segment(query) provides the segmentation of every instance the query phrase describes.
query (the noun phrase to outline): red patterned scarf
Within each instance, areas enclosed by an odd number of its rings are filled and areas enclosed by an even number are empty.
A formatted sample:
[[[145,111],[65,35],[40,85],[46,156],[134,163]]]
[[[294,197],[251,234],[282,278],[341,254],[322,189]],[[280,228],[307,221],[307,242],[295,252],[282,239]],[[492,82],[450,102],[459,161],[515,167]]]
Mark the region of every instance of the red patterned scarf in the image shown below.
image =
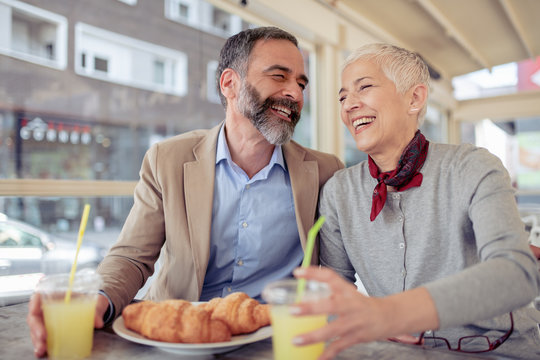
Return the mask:
[[[396,168],[392,171],[381,173],[378,167],[370,156],[368,158],[369,170],[372,177],[376,179],[378,183],[375,188],[373,193],[372,206],[370,220],[373,221],[383,208],[387,198],[387,185],[395,187],[397,191],[403,191],[413,187],[420,186],[423,179],[423,175],[417,171],[422,167],[426,158],[429,144],[429,143],[418,129],[414,137],[404,150],[399,160]]]

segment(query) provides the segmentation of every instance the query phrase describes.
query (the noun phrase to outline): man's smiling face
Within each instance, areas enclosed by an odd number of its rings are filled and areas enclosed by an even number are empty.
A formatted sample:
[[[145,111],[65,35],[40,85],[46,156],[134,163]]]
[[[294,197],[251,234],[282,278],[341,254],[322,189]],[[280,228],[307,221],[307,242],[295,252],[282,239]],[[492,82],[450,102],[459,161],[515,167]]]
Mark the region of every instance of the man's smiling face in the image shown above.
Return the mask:
[[[303,106],[303,91],[308,81],[304,71],[304,62],[301,54],[294,44],[285,40],[270,40],[266,41],[259,41],[254,47],[250,56],[250,60],[246,77],[242,80],[238,101],[238,109],[246,118],[250,119],[253,124],[269,142],[275,145],[280,145],[289,141],[292,136],[294,129],[300,118],[300,113]]]

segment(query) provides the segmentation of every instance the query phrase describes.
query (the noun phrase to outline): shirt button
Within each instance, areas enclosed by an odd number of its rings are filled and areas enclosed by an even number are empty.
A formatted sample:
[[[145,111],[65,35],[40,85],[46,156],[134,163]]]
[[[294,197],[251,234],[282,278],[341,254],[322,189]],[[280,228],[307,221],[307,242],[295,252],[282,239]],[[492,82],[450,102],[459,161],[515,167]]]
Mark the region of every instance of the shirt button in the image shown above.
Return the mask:
[[[404,243],[399,243],[399,248],[402,249],[406,246],[405,245]]]
[[[244,263],[242,259],[240,259],[237,261],[237,265],[239,266],[242,266]]]
[[[230,292],[228,293],[232,292],[232,288],[230,286],[228,287],[227,288],[227,292]]]
[[[398,219],[401,223],[403,220],[403,216],[399,216]]]
[[[245,187],[245,189],[250,189],[250,184],[247,184]]]
[[[401,272],[402,277],[405,277],[407,272],[406,271],[404,268]]]
[[[393,198],[395,199],[399,199],[400,197],[400,195],[398,194],[393,194]]]
[[[247,222],[243,222],[242,225],[243,228],[247,228],[248,226]]]

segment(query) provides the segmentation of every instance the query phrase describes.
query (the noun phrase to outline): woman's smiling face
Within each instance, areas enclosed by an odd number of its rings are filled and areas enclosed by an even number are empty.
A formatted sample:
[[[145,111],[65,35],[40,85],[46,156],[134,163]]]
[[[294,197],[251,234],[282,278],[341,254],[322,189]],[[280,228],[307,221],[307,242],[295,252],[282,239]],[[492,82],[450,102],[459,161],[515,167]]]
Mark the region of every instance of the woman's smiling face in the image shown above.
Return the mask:
[[[414,135],[417,126],[416,120],[410,116],[411,90],[401,94],[397,91],[395,84],[384,73],[380,66],[370,60],[360,59],[348,65],[342,72],[342,86],[339,92],[339,99],[341,106],[341,119],[352,135],[359,150],[367,153],[373,157],[383,156],[397,152],[401,152]]]

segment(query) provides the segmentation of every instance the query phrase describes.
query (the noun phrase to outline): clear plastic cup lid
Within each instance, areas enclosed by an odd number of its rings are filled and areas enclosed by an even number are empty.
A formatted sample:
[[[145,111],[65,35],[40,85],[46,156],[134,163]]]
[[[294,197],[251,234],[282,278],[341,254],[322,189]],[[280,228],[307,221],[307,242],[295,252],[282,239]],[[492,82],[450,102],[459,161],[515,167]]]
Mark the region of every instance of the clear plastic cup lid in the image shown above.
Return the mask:
[[[85,269],[75,273],[72,288],[72,292],[83,293],[92,292],[96,292],[102,287],[102,280],[100,275],[94,271],[89,269]],[[65,292],[69,286],[70,273],[58,274],[45,276],[37,283],[36,291],[42,293]]]
[[[298,279],[286,279],[270,283],[263,288],[262,297],[267,303],[276,305],[281,304],[292,304],[300,301],[304,302],[313,301],[329,297],[331,292],[327,284],[315,281],[306,281],[305,289],[300,297],[298,290]]]

